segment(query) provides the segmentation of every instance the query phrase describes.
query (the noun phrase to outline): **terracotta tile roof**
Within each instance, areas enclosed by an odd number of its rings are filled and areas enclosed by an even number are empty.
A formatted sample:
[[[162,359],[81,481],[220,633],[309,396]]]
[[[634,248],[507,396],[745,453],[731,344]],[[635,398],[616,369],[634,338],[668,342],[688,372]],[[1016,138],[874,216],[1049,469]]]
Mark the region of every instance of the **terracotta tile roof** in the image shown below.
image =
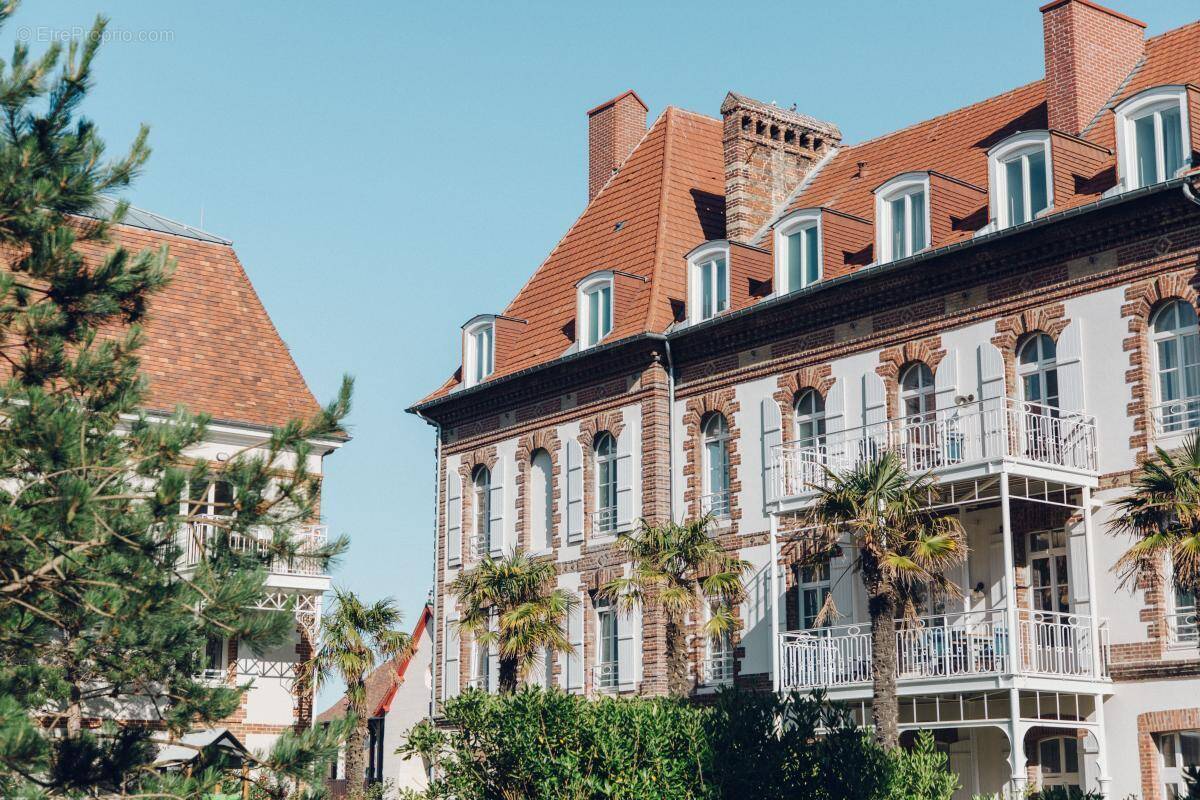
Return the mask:
[[[502,314],[528,322],[517,342],[502,355],[497,353],[495,378],[561,357],[573,343],[568,335],[575,318],[575,283],[597,270],[616,270],[646,279],[639,290],[631,293],[629,307],[614,307],[614,325],[609,342],[648,331],[664,331],[674,319],[670,301],[687,297],[683,256],[699,242],[724,237],[724,174],[720,120],[669,107],[652,125],[616,175],[591,202]],[[446,394],[459,380],[457,374],[426,400]]]
[[[388,712],[397,688],[403,680],[412,655],[401,658],[394,658],[376,667],[367,677],[365,681],[367,698],[367,706],[372,716],[382,716]],[[423,609],[422,613],[412,633],[413,653],[419,646],[433,618],[431,605],[426,604]],[[327,722],[344,717],[348,707],[348,699],[344,696],[316,717],[316,724]]]
[[[177,266],[173,279],[164,291],[152,298],[144,327],[145,343],[140,352],[143,373],[149,378],[148,411],[171,411],[178,405],[209,414],[216,420],[270,427],[319,410],[318,404],[265,309],[231,245],[213,237],[209,240],[121,224],[113,228],[113,240],[133,252],[166,245]],[[84,250],[89,259],[99,257],[100,249]]]

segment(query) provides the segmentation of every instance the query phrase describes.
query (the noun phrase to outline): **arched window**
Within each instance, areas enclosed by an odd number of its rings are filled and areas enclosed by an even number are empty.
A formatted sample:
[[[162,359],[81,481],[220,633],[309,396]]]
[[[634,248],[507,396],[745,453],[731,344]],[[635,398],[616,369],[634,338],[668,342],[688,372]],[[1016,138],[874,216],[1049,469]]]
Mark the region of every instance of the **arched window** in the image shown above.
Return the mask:
[[[730,505],[730,470],[728,446],[729,438],[729,430],[727,422],[723,415],[715,412],[706,419],[702,428],[704,459],[704,482],[701,512],[719,517],[728,517]]]
[[[795,403],[795,439],[799,447],[819,449],[823,447],[825,443],[826,427],[825,416],[825,400],[815,389],[807,389],[800,394]]]
[[[1080,786],[1078,739],[1072,736],[1061,736],[1041,740],[1038,747],[1042,786]]]
[[[617,450],[615,438],[609,432],[602,432],[596,436],[594,443],[596,470],[596,507],[593,530],[598,533],[611,533],[616,530],[618,514],[617,509]]]
[[[1033,410],[1048,414],[1050,409],[1059,409],[1058,377],[1055,342],[1046,334],[1038,333],[1028,338],[1018,351],[1018,372],[1020,376],[1024,402],[1042,407]]]
[[[531,526],[530,547],[534,550],[545,550],[552,547],[553,516],[552,461],[548,452],[544,449],[537,449],[531,458],[530,471],[530,496],[529,509]]]
[[[1171,433],[1200,428],[1200,333],[1195,309],[1187,302],[1176,300],[1166,305],[1155,314],[1152,325],[1152,333],[1157,377],[1158,403],[1154,410],[1154,418],[1159,432]]]
[[[474,548],[476,557],[481,557],[488,554],[491,549],[491,511],[490,507],[491,485],[491,474],[488,468],[482,465],[476,468],[472,476],[472,484],[474,516]]]
[[[904,372],[901,378],[901,397],[904,417],[912,417],[919,416],[922,420],[935,410],[935,390],[933,374],[928,366],[920,361],[909,366]]]

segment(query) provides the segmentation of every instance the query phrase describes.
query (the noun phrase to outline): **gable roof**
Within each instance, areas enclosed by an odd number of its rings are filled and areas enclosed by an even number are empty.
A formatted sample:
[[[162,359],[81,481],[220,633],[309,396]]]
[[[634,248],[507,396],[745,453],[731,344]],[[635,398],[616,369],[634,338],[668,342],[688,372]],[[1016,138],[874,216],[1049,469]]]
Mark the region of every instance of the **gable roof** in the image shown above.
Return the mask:
[[[494,379],[562,356],[573,343],[567,333],[576,316],[575,283],[597,270],[618,270],[645,280],[643,290],[633,293],[630,306],[614,308],[614,326],[609,342],[646,332],[663,332],[674,320],[671,301],[686,298],[686,279],[683,256],[699,242],[724,237],[724,172],[720,120],[671,107],[659,116],[619,170],[591,202],[502,313],[526,322],[518,341],[497,362]],[[460,381],[457,374],[425,400],[443,396]]]
[[[147,318],[143,325],[145,339],[139,354],[143,373],[149,381],[147,411],[171,413],[178,404],[211,415],[215,420],[258,427],[278,426],[295,417],[312,415],[320,408],[268,314],[229,240],[133,207],[122,223],[112,227],[112,243],[134,252],[166,246],[176,265],[172,281],[149,300]],[[88,245],[80,247],[89,261],[98,261],[111,248]],[[109,200],[95,206],[95,216],[108,216],[115,205]]]
[[[433,620],[432,606],[427,603],[423,608],[421,615],[411,635],[412,647],[409,655],[391,659],[375,668],[367,677],[365,681],[367,700],[366,706],[371,711],[370,717],[385,716],[390,710],[392,701],[406,674],[407,668]],[[344,717],[349,706],[347,698],[343,696],[315,718],[317,723],[327,722]]]

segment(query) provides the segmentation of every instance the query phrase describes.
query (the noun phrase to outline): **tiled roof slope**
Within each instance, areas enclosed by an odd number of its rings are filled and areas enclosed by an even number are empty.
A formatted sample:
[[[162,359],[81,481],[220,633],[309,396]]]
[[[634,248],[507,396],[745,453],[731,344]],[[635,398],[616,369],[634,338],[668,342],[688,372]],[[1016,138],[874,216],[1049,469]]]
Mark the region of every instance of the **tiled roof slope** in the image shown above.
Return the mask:
[[[842,147],[782,213],[822,206],[858,216],[874,222],[874,189],[891,178],[908,171],[936,171],[979,186],[988,186],[987,150],[1008,135],[1021,131],[1047,128],[1044,82],[1038,81],[975,104],[856,145]],[[1146,40],[1146,58],[1084,135],[1088,141],[1113,150],[1115,135],[1111,107],[1132,94],[1156,85],[1200,82],[1200,21]],[[1099,196],[1079,195],[1056,199],[1055,212],[1094,200]],[[973,237],[973,231],[960,229],[944,240],[931,242],[936,247]],[[762,245],[771,246],[770,237],[764,235]],[[865,174],[859,175],[859,163],[864,161]],[[1113,155],[1108,164],[1116,164]]]
[[[596,270],[617,270],[647,279],[643,290],[635,293],[632,307],[614,309],[614,328],[609,338],[613,341],[648,331],[663,332],[674,320],[670,301],[686,298],[686,279],[683,256],[699,242],[724,237],[724,172],[720,120],[669,107],[652,125],[616,175],[594,199],[502,313],[527,322],[517,343],[497,360],[495,378],[560,357],[573,344],[567,334],[575,317],[575,283]],[[459,381],[454,377],[426,400],[443,395]]]
[[[214,419],[257,426],[277,426],[296,416],[308,416],[320,408],[265,309],[231,245],[124,224],[113,227],[113,241],[133,252],[165,246],[177,263],[173,279],[165,289],[151,299],[144,328],[145,342],[140,352],[142,371],[149,379],[148,411],[170,411],[183,404],[192,411],[209,413]],[[90,258],[98,258],[102,250],[96,248],[84,252]]]

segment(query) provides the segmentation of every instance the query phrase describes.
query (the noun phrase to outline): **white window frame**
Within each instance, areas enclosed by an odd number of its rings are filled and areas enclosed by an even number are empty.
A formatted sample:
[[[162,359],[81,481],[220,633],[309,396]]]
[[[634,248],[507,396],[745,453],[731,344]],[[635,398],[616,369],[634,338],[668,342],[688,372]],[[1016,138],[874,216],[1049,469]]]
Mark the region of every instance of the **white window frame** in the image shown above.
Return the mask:
[[[703,637],[705,641],[704,663],[702,673],[702,684],[708,687],[733,684],[733,667],[734,651],[732,631],[726,631],[715,638],[707,635]],[[721,604],[720,598],[706,597],[704,608],[706,622],[712,619],[714,613]]]
[[[1032,220],[1051,212],[1054,207],[1053,176],[1049,130],[1036,130],[1019,132],[1003,140],[988,151],[989,165],[989,185],[991,189],[990,206],[993,210],[992,217],[998,229],[1006,228]],[[1006,201],[1008,194],[1006,165],[1017,158],[1023,159],[1024,195],[1024,205],[1027,210],[1031,207],[1028,155],[1039,150],[1043,151],[1045,159],[1047,207],[1036,214],[1030,214],[1030,220],[1009,220],[1007,211],[1008,205]]]
[[[695,324],[717,316],[729,310],[732,301],[729,250],[728,242],[724,240],[714,240],[698,247],[689,253],[686,258],[688,266],[688,300],[687,307],[689,324]],[[725,308],[718,308],[716,286],[712,294],[714,306],[712,310],[704,308],[704,282],[707,278],[705,269],[719,259],[723,259],[725,263]]]
[[[609,431],[600,431],[594,439],[592,456],[595,469],[594,484],[595,510],[593,516],[594,524],[591,532],[593,537],[606,537],[615,536],[619,526],[619,501],[618,496],[620,488],[619,477],[617,473],[620,453],[618,439]],[[612,505],[603,504],[601,476],[602,471],[606,473],[612,488]],[[611,453],[601,455],[599,445],[606,438],[612,441]],[[606,465],[608,469],[602,470],[602,465]]]
[[[598,692],[615,693],[619,691],[621,683],[620,666],[620,628],[621,620],[618,605],[615,601],[607,599],[598,599],[594,607],[595,633],[595,658],[593,678],[593,689]],[[606,661],[603,657],[605,646],[603,624],[604,616],[611,616],[613,632],[613,659]]]
[[[823,235],[822,214],[820,209],[801,209],[782,218],[775,224],[774,241],[776,294],[786,294],[819,282],[823,279],[824,242]],[[813,229],[817,238],[817,279],[811,282],[807,280],[808,265],[803,261],[807,254],[802,252],[801,261],[801,286],[790,286],[788,265],[790,256],[790,242],[789,237],[805,229]]]
[[[1200,402],[1200,396],[1188,396],[1184,387],[1183,370],[1184,337],[1191,335],[1200,335],[1200,318],[1196,327],[1176,328],[1170,331],[1160,332],[1156,330],[1158,321],[1169,307],[1177,303],[1191,304],[1186,300],[1177,298],[1164,303],[1149,318],[1148,332],[1151,354],[1152,376],[1152,390],[1155,401],[1154,412],[1155,432],[1158,437],[1181,435],[1200,428],[1195,422],[1197,417],[1192,411]],[[1177,364],[1175,368],[1180,397],[1169,400],[1163,397],[1162,386],[1162,366],[1159,354],[1159,343],[1168,340],[1175,340]],[[1170,430],[1162,423],[1168,416],[1179,420],[1170,424]],[[1167,408],[1167,402],[1179,406],[1177,410]]]
[[[1167,562],[1167,575],[1164,583],[1168,596],[1168,622],[1169,644],[1193,650],[1195,650],[1200,632],[1200,596],[1193,594],[1191,605],[1180,604],[1181,593],[1174,581],[1174,565],[1169,556]]]
[[[702,455],[702,514],[711,514],[719,520],[728,520],[730,516],[731,502],[731,468],[729,448],[731,437],[729,422],[721,412],[714,412],[707,416],[702,427],[701,443]],[[725,486],[723,498],[715,496],[718,490],[713,487],[712,482],[713,465],[710,445],[718,445],[723,458],[722,469]],[[714,433],[711,428],[719,418],[723,424],[723,430]]]
[[[610,271],[601,271],[590,274],[577,284],[577,322],[576,341],[580,350],[591,348],[603,342],[612,332],[615,313],[615,288],[614,273]],[[589,297],[591,293],[601,290],[606,287],[609,289],[608,317],[604,333],[595,341],[589,341],[590,319]]]
[[[827,627],[831,624],[828,619],[822,624],[810,628],[806,618],[805,605],[806,595],[813,592],[819,601],[817,611],[819,615],[833,589],[833,573],[832,564],[829,558],[815,563],[797,565],[796,570],[798,613],[798,623],[801,630],[818,630],[822,627]]]
[[[470,475],[470,487],[472,499],[472,554],[477,560],[489,555],[492,547],[491,512],[491,501],[493,474],[491,469],[484,465],[477,465]],[[480,481],[481,476],[486,476],[486,480]]]
[[[529,468],[530,472],[529,489],[530,536],[531,550],[534,554],[551,552],[553,546],[553,534],[554,500],[553,496],[554,462],[553,457],[546,448],[537,448],[530,456]],[[538,488],[538,460],[545,456],[544,487]]]
[[[1183,146],[1182,169],[1188,169],[1191,159],[1190,132],[1186,85],[1170,85],[1149,88],[1130,97],[1114,108],[1116,137],[1118,156],[1119,185],[1124,190],[1139,189],[1137,171],[1137,152],[1135,122],[1146,115],[1176,105],[1180,111],[1181,141]],[[1160,124],[1156,122],[1156,163],[1160,174],[1164,169],[1163,139]],[[1162,181],[1170,180],[1175,175],[1162,175]]]
[[[485,381],[494,374],[495,362],[495,315],[479,315],[463,326],[463,384],[468,387],[476,385]],[[482,375],[476,375],[479,366],[477,362],[476,345],[477,338],[486,332],[490,335],[490,344],[487,368]]]
[[[878,256],[875,263],[884,263],[910,257],[931,247],[931,223],[930,181],[928,172],[915,172],[898,175],[875,189],[876,206],[875,211],[876,245]],[[924,192],[924,245],[921,249],[903,253],[897,253],[891,240],[892,227],[891,210],[891,201],[910,197],[919,192]],[[911,215],[911,201],[905,203],[906,217]]]
[[[1056,412],[1060,409],[1062,388],[1058,385],[1058,370],[1057,343],[1046,333],[1039,331],[1027,337],[1017,349],[1016,360],[1017,375],[1022,400],[1033,413],[1046,414]],[[1041,398],[1032,401],[1028,396],[1026,378],[1034,378],[1039,387]],[[1050,373],[1054,373],[1057,393],[1053,397],[1052,404],[1048,395],[1049,377]],[[1038,358],[1031,362],[1022,362],[1023,354],[1030,348],[1034,348]],[[1049,341],[1053,351],[1053,355],[1046,357],[1041,344],[1044,340]]]

